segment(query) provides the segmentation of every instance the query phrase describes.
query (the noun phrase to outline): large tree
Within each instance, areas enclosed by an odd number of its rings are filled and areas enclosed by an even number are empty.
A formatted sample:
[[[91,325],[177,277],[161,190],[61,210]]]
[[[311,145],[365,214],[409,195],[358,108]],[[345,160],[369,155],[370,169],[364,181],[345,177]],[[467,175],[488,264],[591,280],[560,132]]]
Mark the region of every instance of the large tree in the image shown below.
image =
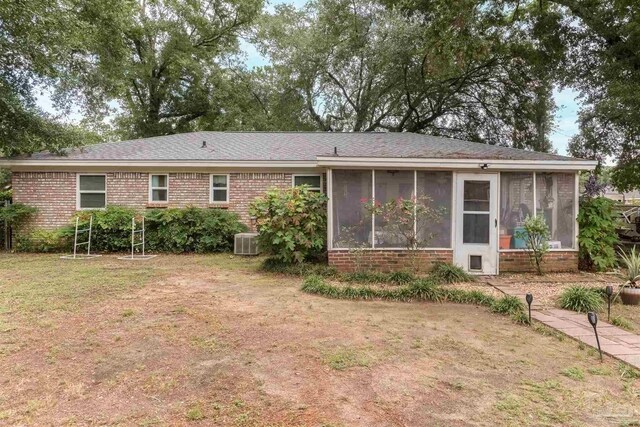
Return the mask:
[[[264,54],[268,56],[281,85],[297,92],[304,101],[305,113],[318,129],[328,131],[410,131],[464,138],[470,140],[546,151],[551,147],[548,137],[554,105],[551,99],[551,82],[542,71],[544,62],[522,23],[514,18],[514,10],[507,10],[493,3],[470,0],[455,2],[440,0],[428,2],[391,2],[387,5],[368,0],[319,0],[310,2],[302,9],[285,6],[276,7],[276,14],[263,17],[255,39]]]
[[[246,30],[262,7],[262,0],[120,0],[117,7],[99,2],[83,2],[79,8],[80,19],[87,24],[85,62],[85,70],[79,73],[78,86],[85,98],[86,112],[98,112],[107,102],[116,103],[116,124],[122,136],[142,137],[182,132],[195,129],[199,119],[225,108],[214,103],[225,96],[220,91],[231,90],[226,83],[229,79],[232,57],[239,49],[239,35]]]
[[[583,105],[579,115],[580,133],[570,142],[570,151],[575,155],[596,159],[603,163],[612,159],[616,161],[611,177],[614,184],[622,191],[640,187],[640,64],[640,3],[636,0],[553,0],[536,2],[542,18],[550,23],[542,34],[545,38],[541,40],[550,48],[562,53],[564,59],[556,75],[558,81],[579,91]]]
[[[89,135],[77,127],[63,124],[58,118],[47,114],[37,107],[36,102],[38,91],[45,87],[51,87],[59,84],[63,79],[67,79],[73,62],[73,53],[80,44],[77,22],[72,5],[64,1],[46,0],[20,0],[0,3],[0,156],[7,155],[25,154],[44,149],[57,150],[72,145],[81,143]]]

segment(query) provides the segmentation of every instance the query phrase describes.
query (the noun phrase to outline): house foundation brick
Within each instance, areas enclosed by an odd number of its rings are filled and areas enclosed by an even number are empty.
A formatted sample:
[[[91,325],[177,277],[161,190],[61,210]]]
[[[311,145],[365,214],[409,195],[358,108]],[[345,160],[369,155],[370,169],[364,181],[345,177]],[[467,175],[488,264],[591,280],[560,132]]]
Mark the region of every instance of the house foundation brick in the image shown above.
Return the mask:
[[[550,251],[544,256],[543,261],[542,268],[544,272],[573,272],[578,271],[578,251]],[[528,253],[524,251],[518,252],[500,252],[499,257],[499,266],[500,272],[536,272],[535,266],[531,264]]]
[[[389,272],[407,269],[412,269],[415,265],[422,271],[427,271],[432,267],[435,262],[446,262],[451,263],[453,260],[453,250],[421,250],[414,253],[404,250],[368,250],[360,251],[338,250],[332,250],[328,252],[328,264],[334,266],[338,271],[345,272],[353,272],[358,270],[359,268],[364,269],[385,272]]]

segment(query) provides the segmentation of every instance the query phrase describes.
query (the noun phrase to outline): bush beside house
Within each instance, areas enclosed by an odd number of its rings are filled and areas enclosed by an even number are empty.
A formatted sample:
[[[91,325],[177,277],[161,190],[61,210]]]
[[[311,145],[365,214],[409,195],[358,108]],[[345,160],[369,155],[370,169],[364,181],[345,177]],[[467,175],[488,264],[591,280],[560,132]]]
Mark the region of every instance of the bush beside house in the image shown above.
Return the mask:
[[[327,218],[326,205],[328,200],[326,195],[311,190],[306,186],[298,186],[285,190],[272,189],[262,197],[258,198],[252,202],[249,208],[250,215],[256,218],[257,229],[259,233],[258,242],[262,251],[286,263],[300,263],[313,258],[317,258],[326,250]]]
[[[32,252],[56,252],[69,250],[72,246],[75,229],[75,217],[80,219],[79,228],[88,228],[89,219],[93,214],[93,228],[92,249],[98,252],[128,252],[131,248],[132,217],[136,217],[138,224],[144,215],[145,224],[146,249],[153,252],[194,253],[221,252],[233,250],[233,236],[248,229],[239,220],[237,214],[218,209],[207,209],[191,207],[186,208],[152,209],[143,213],[131,208],[116,206],[110,206],[103,210],[87,211],[79,212],[67,226],[53,230],[35,230],[27,236],[20,236],[16,241],[16,249],[20,251]]]

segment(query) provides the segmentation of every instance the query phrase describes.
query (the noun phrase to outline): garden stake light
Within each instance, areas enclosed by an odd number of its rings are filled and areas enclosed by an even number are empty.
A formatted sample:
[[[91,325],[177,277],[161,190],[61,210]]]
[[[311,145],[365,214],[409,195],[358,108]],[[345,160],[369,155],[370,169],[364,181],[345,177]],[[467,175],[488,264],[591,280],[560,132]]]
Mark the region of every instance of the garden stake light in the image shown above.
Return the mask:
[[[531,326],[531,306],[533,299],[533,297],[531,293],[527,293],[525,298],[528,305],[529,317],[529,323]]]
[[[596,326],[598,321],[597,314],[594,312],[588,312],[587,316],[589,322],[592,326],[593,327],[597,343],[598,348],[600,355],[600,360],[602,363],[603,359],[602,352],[600,345]]]
[[[610,315],[611,303],[611,299],[613,292],[613,288],[611,285],[607,285],[609,286],[606,286],[606,293],[608,301],[608,322],[610,322]]]

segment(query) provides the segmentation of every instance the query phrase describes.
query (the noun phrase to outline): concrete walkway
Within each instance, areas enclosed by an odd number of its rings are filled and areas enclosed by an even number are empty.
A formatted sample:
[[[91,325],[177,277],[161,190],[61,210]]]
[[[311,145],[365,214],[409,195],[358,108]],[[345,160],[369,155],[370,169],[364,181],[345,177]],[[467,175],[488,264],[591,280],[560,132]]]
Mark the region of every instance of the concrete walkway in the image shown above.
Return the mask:
[[[535,297],[532,306],[532,318],[573,338],[597,349],[597,345],[593,329],[588,321],[586,313],[578,313],[567,310],[551,308],[545,308],[535,303]],[[604,353],[640,369],[640,336],[626,331],[608,323],[603,319],[599,317],[597,327],[601,348]],[[525,294],[521,290],[499,282],[490,280],[486,282],[505,294],[516,296],[522,299],[526,307]]]

